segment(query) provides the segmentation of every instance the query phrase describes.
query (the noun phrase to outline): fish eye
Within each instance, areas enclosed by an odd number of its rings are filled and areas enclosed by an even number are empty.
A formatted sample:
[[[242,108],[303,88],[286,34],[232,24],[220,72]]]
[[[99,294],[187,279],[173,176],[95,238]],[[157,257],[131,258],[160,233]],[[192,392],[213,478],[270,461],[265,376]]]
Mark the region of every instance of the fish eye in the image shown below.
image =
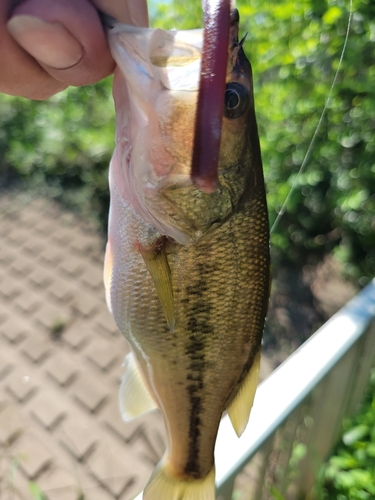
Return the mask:
[[[231,119],[238,118],[246,111],[249,99],[248,91],[244,86],[236,82],[229,82],[226,86],[224,101],[225,106],[224,113],[226,117]]]

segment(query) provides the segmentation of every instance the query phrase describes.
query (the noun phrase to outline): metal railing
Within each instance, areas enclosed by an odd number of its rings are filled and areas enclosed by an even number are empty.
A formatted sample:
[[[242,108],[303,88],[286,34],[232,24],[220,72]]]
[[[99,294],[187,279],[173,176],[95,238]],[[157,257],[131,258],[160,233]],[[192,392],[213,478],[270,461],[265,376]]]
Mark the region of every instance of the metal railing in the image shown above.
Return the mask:
[[[288,500],[317,498],[319,485],[318,476],[319,471],[338,439],[343,419],[357,409],[363,397],[375,359],[375,279],[369,285],[325,324],[266,379],[258,387],[248,427],[240,439],[236,437],[228,417],[224,417],[220,425],[215,452],[217,495],[220,500],[231,500],[236,477],[240,474],[247,498],[253,500],[269,500],[282,497]],[[140,500],[143,495],[139,495],[136,500]]]

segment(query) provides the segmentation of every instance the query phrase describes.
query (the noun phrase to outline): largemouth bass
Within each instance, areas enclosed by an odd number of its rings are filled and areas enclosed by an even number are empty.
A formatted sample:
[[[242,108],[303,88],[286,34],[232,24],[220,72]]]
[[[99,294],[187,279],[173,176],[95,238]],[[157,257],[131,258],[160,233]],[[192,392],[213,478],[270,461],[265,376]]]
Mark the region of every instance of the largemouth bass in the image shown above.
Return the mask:
[[[251,67],[238,38],[239,14],[235,10],[231,17],[230,42],[218,169],[218,190],[204,194],[193,185],[190,175],[201,56],[202,34],[200,30],[187,32],[152,30],[115,24],[109,33],[110,45],[118,66],[114,78],[114,96],[117,114],[117,142],[110,168],[111,201],[104,277],[108,304],[120,329],[132,347],[132,354],[127,356],[120,394],[120,405],[124,418],[132,418],[157,406],[163,415],[168,437],[166,453],[154,472],[144,492],[145,500],[214,499],[214,446],[222,413],[227,410],[238,436],[245,430],[256,389],[260,359],[261,342],[269,294],[269,227],[260,150],[254,107]]]

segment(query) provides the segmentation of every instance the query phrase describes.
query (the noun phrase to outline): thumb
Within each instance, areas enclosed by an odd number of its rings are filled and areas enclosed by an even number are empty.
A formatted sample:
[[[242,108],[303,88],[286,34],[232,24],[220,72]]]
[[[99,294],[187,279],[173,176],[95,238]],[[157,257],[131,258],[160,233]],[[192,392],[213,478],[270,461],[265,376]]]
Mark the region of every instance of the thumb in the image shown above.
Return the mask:
[[[48,0],[26,0],[13,11],[12,16],[8,23],[8,28],[13,37],[23,49],[36,59],[46,72],[56,80],[68,85],[84,85],[96,82],[113,72],[114,64],[108,46],[104,31],[97,12],[92,3],[87,0],[61,0],[52,2]]]

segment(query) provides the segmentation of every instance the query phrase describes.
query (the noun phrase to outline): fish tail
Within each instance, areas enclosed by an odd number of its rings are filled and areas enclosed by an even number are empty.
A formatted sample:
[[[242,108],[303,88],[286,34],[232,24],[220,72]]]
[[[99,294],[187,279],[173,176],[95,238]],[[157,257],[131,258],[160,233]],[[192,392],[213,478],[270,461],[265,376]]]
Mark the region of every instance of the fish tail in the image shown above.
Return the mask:
[[[206,476],[200,479],[181,480],[170,473],[165,466],[165,462],[163,459],[156,467],[143,493],[143,500],[215,500],[215,471],[214,467]]]

